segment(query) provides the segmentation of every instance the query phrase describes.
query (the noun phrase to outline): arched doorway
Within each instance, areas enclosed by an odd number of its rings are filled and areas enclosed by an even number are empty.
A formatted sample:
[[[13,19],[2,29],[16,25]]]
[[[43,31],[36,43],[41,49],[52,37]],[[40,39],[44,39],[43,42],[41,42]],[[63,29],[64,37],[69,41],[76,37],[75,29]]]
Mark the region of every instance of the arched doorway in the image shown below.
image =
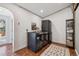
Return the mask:
[[[4,45],[11,44],[12,48],[11,52],[12,51],[13,53],[14,43],[14,18],[12,12],[6,8],[2,7],[0,7],[0,46]],[[3,55],[7,55],[5,54],[0,54]]]

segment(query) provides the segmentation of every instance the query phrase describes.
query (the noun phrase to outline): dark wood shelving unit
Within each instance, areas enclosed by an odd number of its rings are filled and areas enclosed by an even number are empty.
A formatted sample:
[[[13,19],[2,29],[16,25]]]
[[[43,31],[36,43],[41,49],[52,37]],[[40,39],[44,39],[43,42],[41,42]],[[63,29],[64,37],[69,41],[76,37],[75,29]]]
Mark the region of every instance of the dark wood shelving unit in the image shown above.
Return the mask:
[[[74,38],[74,23],[73,19],[68,19],[70,20],[66,20],[66,46],[69,47],[74,48],[74,44],[75,46],[74,41],[75,43]]]

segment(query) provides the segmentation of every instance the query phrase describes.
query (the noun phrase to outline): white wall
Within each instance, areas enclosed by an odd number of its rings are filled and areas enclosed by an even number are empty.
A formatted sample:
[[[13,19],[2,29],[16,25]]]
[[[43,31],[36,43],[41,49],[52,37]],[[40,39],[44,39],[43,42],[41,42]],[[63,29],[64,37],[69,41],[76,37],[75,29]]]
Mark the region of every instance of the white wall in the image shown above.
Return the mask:
[[[31,30],[31,24],[32,22],[36,22],[37,25],[40,29],[41,27],[41,19],[37,16],[30,13],[26,11],[21,8],[20,8],[17,6],[13,4],[0,4],[0,6],[6,7],[7,8],[13,13],[14,17],[14,46],[15,50],[14,48],[15,51],[25,47],[27,47],[27,39],[26,30],[27,28],[30,32]],[[19,23],[20,23],[20,24],[19,25]]]
[[[75,23],[75,48],[78,55],[79,55],[79,5],[77,10],[76,10]]]
[[[72,19],[73,17],[71,8],[67,8],[63,10],[48,17],[44,18],[44,20],[49,19],[52,23],[52,42],[61,43],[62,44],[66,44],[66,20],[68,19]]]

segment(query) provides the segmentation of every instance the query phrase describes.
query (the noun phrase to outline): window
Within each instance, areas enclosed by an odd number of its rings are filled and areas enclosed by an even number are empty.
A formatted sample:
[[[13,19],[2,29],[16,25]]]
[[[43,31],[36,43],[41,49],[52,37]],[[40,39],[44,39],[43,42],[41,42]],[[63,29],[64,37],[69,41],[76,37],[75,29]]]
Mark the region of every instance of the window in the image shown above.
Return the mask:
[[[2,19],[0,19],[0,37],[5,36],[5,21]]]

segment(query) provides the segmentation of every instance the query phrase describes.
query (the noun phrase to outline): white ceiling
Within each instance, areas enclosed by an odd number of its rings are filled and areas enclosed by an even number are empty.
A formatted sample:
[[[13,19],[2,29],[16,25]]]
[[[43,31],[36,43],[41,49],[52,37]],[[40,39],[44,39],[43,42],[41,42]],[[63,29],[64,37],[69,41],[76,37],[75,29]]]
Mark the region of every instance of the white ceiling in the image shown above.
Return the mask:
[[[32,12],[32,13],[37,15],[41,17],[45,17],[59,11],[60,10],[65,8],[71,5],[70,3],[18,3],[17,5],[27,10],[28,11]]]

